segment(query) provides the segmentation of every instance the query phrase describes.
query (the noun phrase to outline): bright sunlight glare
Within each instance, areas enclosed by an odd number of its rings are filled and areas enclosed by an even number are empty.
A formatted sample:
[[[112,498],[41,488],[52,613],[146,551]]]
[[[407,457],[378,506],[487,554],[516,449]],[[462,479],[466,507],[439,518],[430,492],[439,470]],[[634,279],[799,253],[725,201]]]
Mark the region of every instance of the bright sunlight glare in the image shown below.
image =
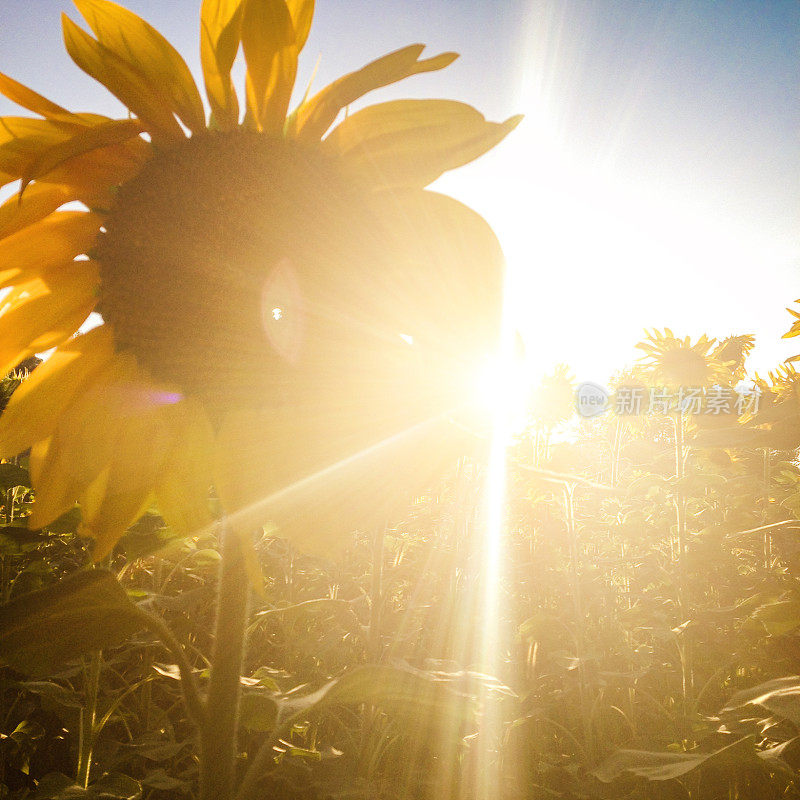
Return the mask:
[[[525,31],[516,102],[512,104],[525,118],[502,147],[475,166],[441,180],[442,191],[455,194],[484,214],[498,235],[508,262],[510,314],[525,342],[536,380],[561,363],[568,363],[578,379],[604,383],[614,371],[636,360],[635,346],[645,328],[662,327],[715,337],[759,332],[752,363],[755,368],[770,367],[780,356],[784,304],[775,297],[794,297],[798,242],[748,207],[749,198],[724,195],[700,162],[693,171],[655,155],[638,170],[631,167],[624,149],[630,143],[627,115],[636,112],[635,93],[623,102],[603,145],[592,146],[569,127],[571,117],[582,101],[570,79],[569,50],[581,46],[567,40],[558,18],[531,9],[530,29]],[[753,281],[754,277],[767,273],[775,277],[770,281]]]
[[[515,352],[515,332],[509,312],[508,291],[506,287],[499,353],[478,372],[478,392],[491,416],[491,437],[484,490],[484,504],[481,517],[483,526],[482,537],[481,612],[480,631],[477,639],[478,649],[473,660],[488,674],[495,675],[501,672],[501,633],[498,622],[503,616],[500,604],[503,567],[505,554],[503,545],[506,514],[507,452],[513,433],[521,429],[527,393],[524,384],[527,379],[526,371]],[[500,713],[496,703],[484,688],[481,745],[479,755],[479,781],[475,791],[479,800],[486,800],[496,795],[496,776],[493,769],[492,751],[501,731]]]
[[[533,387],[532,380],[532,366],[514,352],[512,347],[508,347],[498,354],[482,363],[476,370],[474,380],[474,392],[478,403],[493,420],[493,426],[497,425],[499,414],[510,434],[521,432],[525,426],[528,402]]]

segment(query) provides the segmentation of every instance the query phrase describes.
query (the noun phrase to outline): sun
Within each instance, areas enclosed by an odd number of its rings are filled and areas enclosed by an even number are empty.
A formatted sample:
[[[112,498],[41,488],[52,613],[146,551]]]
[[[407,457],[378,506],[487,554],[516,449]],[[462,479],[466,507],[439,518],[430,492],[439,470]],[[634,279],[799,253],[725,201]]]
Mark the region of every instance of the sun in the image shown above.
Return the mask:
[[[498,417],[502,418],[504,426],[511,435],[521,433],[527,422],[528,407],[533,387],[534,369],[536,368],[511,346],[505,345],[495,354],[478,363],[475,370],[471,390],[474,403],[481,409],[487,419],[496,425]]]

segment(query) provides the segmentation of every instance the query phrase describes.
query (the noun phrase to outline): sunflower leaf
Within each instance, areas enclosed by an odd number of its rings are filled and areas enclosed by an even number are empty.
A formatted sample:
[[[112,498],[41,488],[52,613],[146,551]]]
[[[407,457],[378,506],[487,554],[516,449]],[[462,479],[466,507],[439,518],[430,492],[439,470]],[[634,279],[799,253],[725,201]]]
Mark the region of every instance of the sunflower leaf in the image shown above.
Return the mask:
[[[0,608],[0,661],[25,674],[43,675],[51,672],[64,662],[90,651],[120,644],[143,626],[139,612],[115,577],[109,572],[101,570],[84,570],[76,573],[43,590],[18,597]]]
[[[356,668],[331,681],[315,692],[300,696],[289,694],[278,699],[278,722],[282,727],[303,719],[310,713],[335,705],[356,705],[367,703],[378,706],[400,722],[418,727],[425,718],[446,729],[458,730],[461,724],[470,719],[474,711],[473,696],[454,690],[452,681],[444,679],[458,677],[451,675],[436,675],[408,668],[382,665],[370,665]]]
[[[626,750],[619,750],[603,761],[592,773],[597,778],[604,783],[611,783],[627,776],[634,776],[655,782],[675,780],[697,770],[713,767],[738,767],[750,765],[760,766],[754,744],[754,738],[750,736],[739,740],[730,745],[710,753],[684,753]]]

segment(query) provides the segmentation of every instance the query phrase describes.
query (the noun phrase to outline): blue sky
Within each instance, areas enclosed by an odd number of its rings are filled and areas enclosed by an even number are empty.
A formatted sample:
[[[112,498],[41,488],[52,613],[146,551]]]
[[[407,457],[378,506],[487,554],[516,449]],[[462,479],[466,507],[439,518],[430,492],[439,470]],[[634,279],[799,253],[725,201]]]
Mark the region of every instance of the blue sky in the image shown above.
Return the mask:
[[[500,147],[476,163],[444,178],[437,187],[476,207],[496,228],[509,258],[513,314],[526,339],[536,370],[566,360],[584,380],[604,380],[608,372],[632,360],[643,328],[668,326],[681,335],[755,333],[758,337],[757,366],[764,369],[800,349],[796,341],[779,341],[791,320],[783,308],[800,295],[800,4],[792,1],[682,0],[498,0],[492,3],[467,0],[318,0],[316,21],[304,55],[298,84],[304,86],[320,56],[316,87],[388,51],[413,42],[428,43],[431,53],[455,49],[463,56],[444,72],[416,77],[369,99],[373,101],[398,96],[449,97],[473,104],[493,120],[524,112],[527,120]],[[80,19],[72,5],[61,0],[4,0],[0,8],[0,69],[70,108],[120,114],[122,109],[105,90],[73,66],[60,43],[60,11]],[[198,4],[188,1],[132,0],[126,5],[149,20],[179,48],[197,75]],[[16,113],[12,105],[0,100],[0,114]]]

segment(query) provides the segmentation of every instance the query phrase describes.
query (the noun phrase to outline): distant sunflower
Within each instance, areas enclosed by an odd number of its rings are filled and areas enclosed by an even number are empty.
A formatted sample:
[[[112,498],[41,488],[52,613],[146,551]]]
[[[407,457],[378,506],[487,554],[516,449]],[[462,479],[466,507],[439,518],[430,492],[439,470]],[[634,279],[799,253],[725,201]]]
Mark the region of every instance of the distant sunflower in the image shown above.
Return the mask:
[[[716,341],[703,335],[693,344],[689,336],[683,339],[677,338],[669,328],[662,333],[656,330],[649,334],[645,340],[637,345],[645,354],[641,360],[641,369],[653,383],[672,388],[680,387],[687,388],[695,387],[702,388],[717,384],[727,385],[731,376],[726,363],[719,360],[712,349]]]
[[[306,98],[287,116],[299,55],[310,30],[314,0],[204,0],[201,9],[201,58],[210,118],[183,58],[148,22],[108,0],[74,0],[94,37],[63,16],[64,43],[73,61],[128,106],[127,120],[69,111],[0,74],[0,92],[37,116],[0,119],[0,186],[20,181],[20,192],[0,207],[0,288],[11,287],[0,307],[0,374],[38,351],[58,348],[15,392],[0,420],[0,457],[11,457],[31,447],[30,470],[37,496],[29,526],[41,528],[80,502],[83,533],[96,538],[94,557],[102,557],[153,501],[170,526],[187,535],[209,524],[208,491],[213,482],[231,519],[244,525],[271,521],[284,526],[302,546],[324,550],[329,530],[351,524],[365,503],[379,512],[398,488],[425,475],[448,449],[436,422],[461,399],[463,369],[496,334],[501,299],[502,257],[493,232],[478,215],[451,198],[424,189],[443,172],[469,162],[498,143],[518,122],[491,123],[470,106],[448,100],[397,100],[359,109],[335,125],[342,111],[371,90],[451,64],[453,52],[421,60],[423,45],[412,45],[382,57]],[[242,116],[230,73],[241,46],[246,64],[245,108]],[[92,310],[100,311],[104,325],[74,336]],[[319,472],[312,495],[303,491]],[[376,471],[377,458],[391,470]]]

